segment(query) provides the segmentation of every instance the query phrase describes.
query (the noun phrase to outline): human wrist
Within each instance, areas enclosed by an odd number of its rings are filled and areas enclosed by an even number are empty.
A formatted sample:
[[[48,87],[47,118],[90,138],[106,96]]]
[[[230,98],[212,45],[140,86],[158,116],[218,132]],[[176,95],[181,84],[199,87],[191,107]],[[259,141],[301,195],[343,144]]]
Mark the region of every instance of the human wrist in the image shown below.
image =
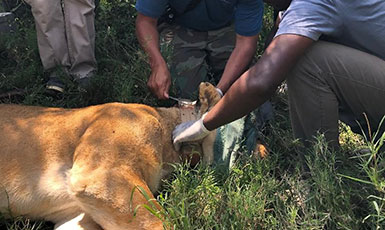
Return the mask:
[[[223,93],[221,89],[217,87],[216,90],[222,99],[223,96]]]
[[[230,87],[232,82],[231,82],[224,79],[220,79],[222,80],[217,84],[216,88],[220,90],[221,90],[221,91],[223,94],[224,95]]]
[[[150,62],[149,62],[151,69],[154,69],[167,68],[167,64],[161,55],[154,55],[150,57]]]

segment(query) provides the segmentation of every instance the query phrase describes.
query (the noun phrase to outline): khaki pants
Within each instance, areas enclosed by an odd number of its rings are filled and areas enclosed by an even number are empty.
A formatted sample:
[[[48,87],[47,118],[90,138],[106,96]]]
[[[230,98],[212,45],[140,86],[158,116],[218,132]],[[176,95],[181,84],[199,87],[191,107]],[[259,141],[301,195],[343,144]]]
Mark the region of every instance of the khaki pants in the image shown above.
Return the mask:
[[[70,74],[78,78],[82,78],[92,71],[96,70],[96,62],[94,52],[95,29],[94,28],[94,0],[26,0],[27,3],[31,5],[33,15],[35,20],[39,50],[42,63],[45,70],[48,70],[58,66],[62,66],[66,68]]]
[[[318,131],[325,134],[326,140],[330,142],[331,146],[338,147],[338,119],[352,125],[356,124],[355,119],[367,127],[363,114],[367,115],[372,132],[377,130],[380,121],[385,114],[385,61],[377,57],[361,51],[341,45],[322,41],[317,41],[299,62],[288,77],[287,82],[288,83],[290,112],[294,135],[298,138],[306,140],[310,140]]]

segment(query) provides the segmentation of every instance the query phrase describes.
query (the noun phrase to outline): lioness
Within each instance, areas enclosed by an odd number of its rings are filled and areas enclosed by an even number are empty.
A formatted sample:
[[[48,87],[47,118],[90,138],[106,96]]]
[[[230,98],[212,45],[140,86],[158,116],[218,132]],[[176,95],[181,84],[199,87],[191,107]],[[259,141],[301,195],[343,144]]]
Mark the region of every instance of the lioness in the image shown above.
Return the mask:
[[[0,105],[0,212],[12,216],[25,216],[35,219],[41,219],[54,222],[55,228],[60,230],[95,229],[117,230],[124,229],[163,229],[162,221],[143,208],[138,208],[134,218],[134,210],[142,204],[157,205],[155,201],[147,201],[137,188],[141,188],[154,200],[153,193],[158,189],[161,179],[171,172],[172,167],[168,163],[180,162],[180,154],[173,149],[171,133],[175,126],[181,122],[181,110],[177,108],[155,108],[140,104],[109,103],[78,109],[49,108],[15,105]],[[200,87],[200,99],[203,104],[201,108],[206,110],[218,101],[220,97],[213,86],[203,82]]]

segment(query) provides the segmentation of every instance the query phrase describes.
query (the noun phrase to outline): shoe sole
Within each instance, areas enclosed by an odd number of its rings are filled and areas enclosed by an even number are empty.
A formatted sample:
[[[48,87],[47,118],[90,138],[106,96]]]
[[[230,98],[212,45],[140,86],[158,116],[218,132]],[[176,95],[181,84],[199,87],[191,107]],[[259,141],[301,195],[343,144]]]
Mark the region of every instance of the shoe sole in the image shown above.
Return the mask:
[[[50,86],[46,86],[46,89],[51,90],[52,90],[62,93],[64,92],[64,89],[58,86],[48,85]]]

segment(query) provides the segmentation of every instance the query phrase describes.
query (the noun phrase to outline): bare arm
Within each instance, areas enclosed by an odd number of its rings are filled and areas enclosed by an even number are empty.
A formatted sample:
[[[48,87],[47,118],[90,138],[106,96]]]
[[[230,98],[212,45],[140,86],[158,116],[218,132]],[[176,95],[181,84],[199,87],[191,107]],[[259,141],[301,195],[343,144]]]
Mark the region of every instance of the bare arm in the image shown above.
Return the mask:
[[[159,34],[157,30],[157,19],[146,16],[140,13],[139,12],[136,21],[136,35],[142,47],[149,57],[149,61],[151,69],[151,74],[148,81],[147,85],[152,92],[154,94],[160,99],[168,99],[168,93],[171,83],[171,79],[169,71],[166,63],[164,59],[161,54],[159,47]]]
[[[236,34],[236,44],[234,49],[227,63],[223,74],[220,81],[217,86],[221,91],[225,93],[234,82],[245,71],[253,57],[255,53],[258,39],[258,35],[252,36],[243,36]]]
[[[220,126],[228,123],[243,116],[266,101],[275,91],[280,84],[299,59],[305,52],[307,48],[311,46],[314,40],[301,36],[288,34],[276,37],[268,47],[258,62],[241,76],[230,88],[225,95],[207,115],[203,122],[205,126],[208,130],[212,130]]]

